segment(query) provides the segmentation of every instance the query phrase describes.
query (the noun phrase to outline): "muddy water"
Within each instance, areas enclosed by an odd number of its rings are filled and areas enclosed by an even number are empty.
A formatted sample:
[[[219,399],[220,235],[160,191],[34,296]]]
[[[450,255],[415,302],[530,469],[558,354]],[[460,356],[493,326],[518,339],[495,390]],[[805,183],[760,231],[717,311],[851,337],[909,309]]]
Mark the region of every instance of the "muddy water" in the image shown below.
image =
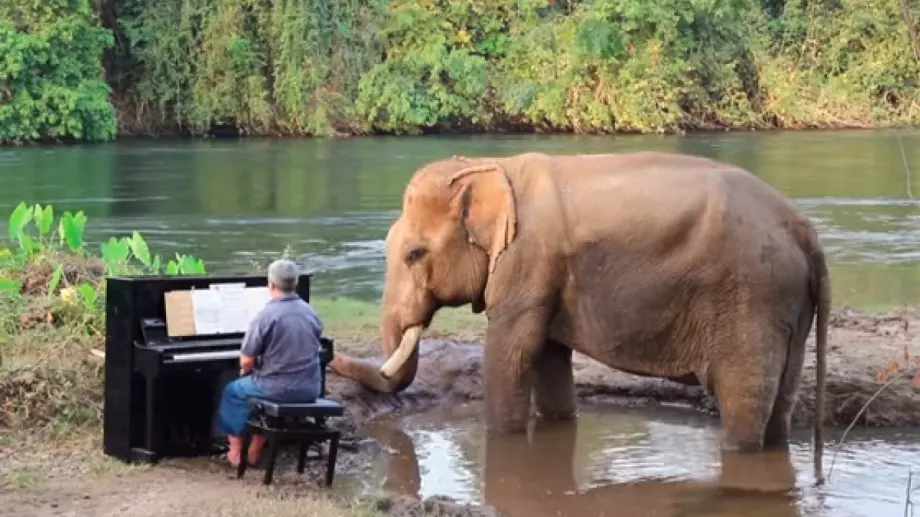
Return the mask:
[[[566,423],[537,424],[524,436],[488,436],[481,424],[481,405],[472,402],[405,416],[391,415],[371,422],[361,432],[379,441],[386,449],[357,481],[363,492],[406,496],[423,499],[444,495],[460,503],[492,506],[508,517],[643,516],[680,517],[751,516],[800,517],[811,516],[849,517],[902,515],[910,467],[920,464],[920,439],[905,433],[851,432],[825,487],[813,487],[812,457],[807,430],[799,428],[788,450],[754,455],[720,454],[718,421],[680,408],[637,408],[582,406],[577,421]],[[829,468],[834,456],[834,448],[826,449],[825,469]]]

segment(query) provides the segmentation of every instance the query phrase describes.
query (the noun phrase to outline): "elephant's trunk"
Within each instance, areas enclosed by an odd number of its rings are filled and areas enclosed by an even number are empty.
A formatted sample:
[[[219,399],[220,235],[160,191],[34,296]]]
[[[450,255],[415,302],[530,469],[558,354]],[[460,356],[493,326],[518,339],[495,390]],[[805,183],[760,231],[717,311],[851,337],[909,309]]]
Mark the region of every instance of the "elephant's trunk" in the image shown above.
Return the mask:
[[[382,346],[387,358],[385,362],[379,369],[378,373],[383,380],[393,387],[393,391],[401,391],[412,383],[416,374],[418,363],[418,345],[423,329],[420,325],[404,328],[397,314],[389,310],[385,310],[381,327],[382,335]]]
[[[357,358],[336,354],[331,364],[333,370],[340,374],[358,381],[367,388],[383,393],[399,392],[407,388],[414,380],[418,365],[418,344],[422,330],[421,326],[411,327],[402,332],[398,321],[388,315],[384,320],[382,327],[382,348],[388,359],[382,366],[379,361]]]

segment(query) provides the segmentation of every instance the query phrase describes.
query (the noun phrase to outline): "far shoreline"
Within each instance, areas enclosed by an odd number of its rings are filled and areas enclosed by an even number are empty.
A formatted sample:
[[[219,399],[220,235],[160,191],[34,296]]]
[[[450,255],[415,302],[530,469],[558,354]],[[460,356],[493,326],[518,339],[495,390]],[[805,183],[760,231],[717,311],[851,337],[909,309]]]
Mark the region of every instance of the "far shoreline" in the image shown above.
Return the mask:
[[[194,134],[186,132],[173,132],[158,134],[118,134],[111,140],[101,141],[69,140],[32,140],[16,143],[0,143],[0,149],[7,150],[41,147],[85,147],[118,144],[220,142],[261,141],[340,141],[362,139],[385,139],[460,138],[521,137],[557,137],[611,139],[627,137],[688,138],[703,138],[721,135],[756,134],[762,136],[774,136],[790,133],[818,134],[823,133],[847,134],[916,132],[920,131],[920,125],[912,126],[884,125],[866,127],[847,125],[837,126],[756,128],[733,127],[719,128],[694,128],[681,131],[648,132],[630,131],[606,132],[545,131],[533,129],[528,131],[514,130],[505,131],[497,130],[440,130],[423,132],[418,134],[372,133],[343,133],[329,136],[301,135],[273,135],[269,134],[216,136],[207,134]]]

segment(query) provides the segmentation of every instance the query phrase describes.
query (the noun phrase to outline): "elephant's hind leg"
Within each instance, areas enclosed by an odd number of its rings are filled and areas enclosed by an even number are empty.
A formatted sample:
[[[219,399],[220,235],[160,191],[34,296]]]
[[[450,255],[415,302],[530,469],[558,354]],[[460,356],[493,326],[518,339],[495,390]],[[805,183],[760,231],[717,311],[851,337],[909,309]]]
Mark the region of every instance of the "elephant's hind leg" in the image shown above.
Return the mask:
[[[542,417],[548,419],[567,419],[575,417],[577,409],[572,361],[572,349],[553,341],[547,341],[535,362],[535,376],[534,393],[537,410]]]
[[[764,446],[785,446],[788,442],[793,411],[796,404],[806,352],[806,340],[811,328],[813,309],[810,304],[801,317],[794,335],[789,339],[788,355],[787,362],[784,369],[770,419],[767,425],[764,440]]]
[[[722,448],[728,451],[750,452],[763,450],[765,429],[772,412],[785,362],[788,336],[764,324],[753,325],[744,332],[733,333],[728,339],[736,339],[733,343],[727,341],[720,348],[722,353],[714,369],[713,385],[718,402],[723,433]]]

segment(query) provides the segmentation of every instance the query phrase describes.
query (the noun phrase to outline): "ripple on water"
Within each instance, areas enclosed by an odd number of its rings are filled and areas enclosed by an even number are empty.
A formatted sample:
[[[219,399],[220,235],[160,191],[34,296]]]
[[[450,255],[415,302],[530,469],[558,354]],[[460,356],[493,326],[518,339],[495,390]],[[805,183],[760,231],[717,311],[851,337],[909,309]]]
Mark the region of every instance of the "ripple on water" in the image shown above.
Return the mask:
[[[382,491],[424,498],[444,494],[464,503],[491,504],[510,517],[623,515],[638,516],[718,516],[741,515],[858,517],[902,514],[908,471],[920,462],[920,440],[910,434],[851,432],[846,445],[837,457],[832,476],[824,487],[812,487],[812,454],[806,429],[798,429],[788,452],[776,451],[759,455],[730,455],[720,453],[718,421],[680,408],[626,408],[582,407],[576,422],[539,425],[525,436],[489,436],[483,430],[479,403],[436,408],[432,411],[398,418],[392,416],[370,423],[362,432],[381,441],[389,450],[362,479],[367,491]],[[835,450],[830,446],[825,452],[825,472],[829,469]]]

